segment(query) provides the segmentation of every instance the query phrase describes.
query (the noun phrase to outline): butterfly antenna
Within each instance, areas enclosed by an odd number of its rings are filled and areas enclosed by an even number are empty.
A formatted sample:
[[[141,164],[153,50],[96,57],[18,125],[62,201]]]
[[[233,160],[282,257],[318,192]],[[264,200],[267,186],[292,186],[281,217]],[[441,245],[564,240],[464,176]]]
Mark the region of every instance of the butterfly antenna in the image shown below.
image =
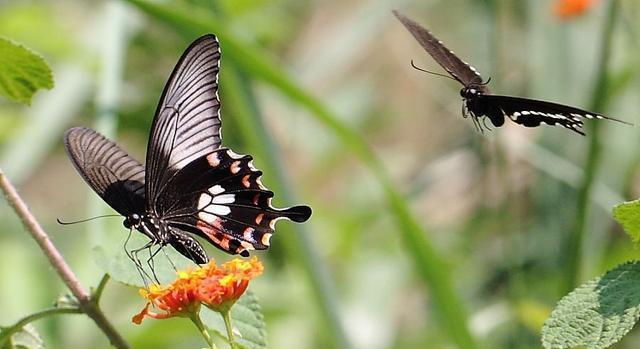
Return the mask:
[[[491,80],[491,78],[490,76],[487,80],[487,81],[477,84],[483,86],[484,86],[489,84]]]
[[[430,71],[416,66],[413,60],[411,60],[411,65],[414,69],[427,73],[451,79],[455,81],[455,79],[447,75],[442,74],[435,72]]]
[[[61,225],[70,225],[80,223],[82,223],[100,218],[113,217],[122,217],[121,215],[117,215],[113,214],[111,215],[103,215],[89,218],[81,220],[76,221],[72,221],[66,222],[58,218],[56,218],[56,221]]]

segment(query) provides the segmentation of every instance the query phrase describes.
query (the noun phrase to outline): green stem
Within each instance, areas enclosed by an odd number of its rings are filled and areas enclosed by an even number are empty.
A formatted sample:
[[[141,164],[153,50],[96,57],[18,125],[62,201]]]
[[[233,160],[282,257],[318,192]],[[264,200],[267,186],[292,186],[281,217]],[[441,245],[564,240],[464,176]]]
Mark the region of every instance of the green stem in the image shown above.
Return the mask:
[[[229,310],[221,312],[220,314],[222,315],[225,325],[227,333],[229,343],[232,349],[237,349],[237,345],[233,331],[233,326],[232,328],[230,313],[230,308]]]
[[[213,340],[208,332],[201,319],[199,313],[199,311],[194,311],[190,317],[191,320],[198,329],[200,333],[203,337],[209,346],[210,349],[217,349],[217,347],[213,341]]]
[[[29,315],[21,319],[13,325],[9,327],[3,327],[0,333],[0,348],[4,348],[4,345],[9,338],[15,333],[21,330],[25,326],[30,323],[45,317],[53,315],[62,314],[79,314],[84,312],[80,308],[76,307],[70,308],[52,308],[43,310]]]
[[[582,246],[586,229],[586,225],[595,176],[599,168],[601,156],[600,123],[593,122],[588,133],[590,141],[584,171],[584,177],[578,192],[576,220],[568,240],[567,249],[565,278],[562,285],[561,293],[565,294],[571,291],[580,281],[579,271],[582,264]],[[617,0],[609,1],[608,13],[601,40],[603,46],[599,49],[600,54],[598,66],[597,79],[590,109],[595,112],[599,112],[604,109],[610,96],[608,89],[609,80],[607,72],[610,56],[614,28],[620,4]]]
[[[93,301],[97,304],[99,304],[102,294],[107,283],[110,279],[110,275],[105,273],[101,279],[98,285],[94,291],[92,297]]]

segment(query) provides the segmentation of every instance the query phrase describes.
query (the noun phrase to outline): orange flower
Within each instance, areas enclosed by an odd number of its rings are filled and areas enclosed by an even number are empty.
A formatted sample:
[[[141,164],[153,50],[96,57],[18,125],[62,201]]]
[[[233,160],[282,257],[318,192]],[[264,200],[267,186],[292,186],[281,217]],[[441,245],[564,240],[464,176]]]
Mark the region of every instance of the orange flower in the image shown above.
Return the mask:
[[[562,19],[568,19],[582,14],[594,5],[596,1],[594,0],[557,0],[554,6],[554,11],[557,16]]]
[[[226,312],[245,291],[250,280],[263,272],[263,266],[256,256],[247,261],[239,259],[235,259],[222,265],[219,269],[213,261],[202,267],[179,272],[176,280],[167,286],[152,285],[148,290],[140,289],[140,295],[149,301],[140,313],[134,316],[132,320],[139,325],[145,316],[161,319],[177,316],[190,317],[198,311],[201,304],[220,312]],[[162,310],[161,314],[154,312],[152,308]]]
[[[207,275],[199,284],[198,294],[202,303],[213,310],[220,312],[228,311],[232,305],[236,302],[245,291],[251,279],[263,273],[263,266],[255,256],[248,261],[235,259],[222,265],[221,268],[211,269],[207,270]]]
[[[140,295],[149,300],[140,313],[134,316],[132,321],[139,325],[145,316],[161,319],[177,316],[187,317],[199,310],[200,304],[196,293],[197,289],[193,279],[186,273],[181,273],[180,277],[168,286],[151,285],[149,290],[143,289],[140,290]],[[154,312],[151,307],[161,310],[161,313]]]

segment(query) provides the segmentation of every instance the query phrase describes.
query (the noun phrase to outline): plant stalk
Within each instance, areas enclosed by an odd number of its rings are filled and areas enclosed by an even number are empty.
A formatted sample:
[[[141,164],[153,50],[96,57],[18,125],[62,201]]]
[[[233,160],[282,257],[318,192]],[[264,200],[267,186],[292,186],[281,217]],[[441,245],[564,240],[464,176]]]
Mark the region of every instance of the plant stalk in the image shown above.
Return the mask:
[[[600,133],[600,124],[597,120],[589,124],[590,128],[588,134],[590,140],[584,170],[584,176],[577,197],[576,220],[567,243],[567,249],[565,278],[562,284],[561,294],[566,294],[576,287],[580,281],[580,267],[582,263],[583,241],[586,230],[592,192],[594,186],[595,176],[598,171],[600,164],[602,147]],[[590,109],[597,113],[605,108],[610,95],[608,89],[609,81],[608,68],[612,46],[612,41],[616,19],[619,11],[619,4],[618,0],[608,1],[608,12],[601,39],[600,57],[598,61],[596,82]]]

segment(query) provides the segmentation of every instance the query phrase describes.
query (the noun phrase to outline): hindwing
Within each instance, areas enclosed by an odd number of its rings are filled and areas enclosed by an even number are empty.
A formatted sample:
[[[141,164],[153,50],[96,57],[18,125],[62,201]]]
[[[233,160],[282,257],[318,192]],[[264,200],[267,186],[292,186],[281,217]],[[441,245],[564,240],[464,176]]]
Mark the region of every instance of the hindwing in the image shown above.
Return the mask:
[[[307,206],[299,206],[283,209],[274,208],[271,204],[273,193],[263,186],[260,180],[262,173],[253,166],[251,156],[235,154],[231,149],[222,148],[214,152],[198,159],[181,169],[167,184],[167,191],[175,194],[170,196],[163,196],[157,207],[168,224],[203,237],[218,247],[232,254],[248,255],[249,250],[267,248],[276,223],[279,219],[287,219],[297,222],[304,222],[310,217],[311,209]]]

